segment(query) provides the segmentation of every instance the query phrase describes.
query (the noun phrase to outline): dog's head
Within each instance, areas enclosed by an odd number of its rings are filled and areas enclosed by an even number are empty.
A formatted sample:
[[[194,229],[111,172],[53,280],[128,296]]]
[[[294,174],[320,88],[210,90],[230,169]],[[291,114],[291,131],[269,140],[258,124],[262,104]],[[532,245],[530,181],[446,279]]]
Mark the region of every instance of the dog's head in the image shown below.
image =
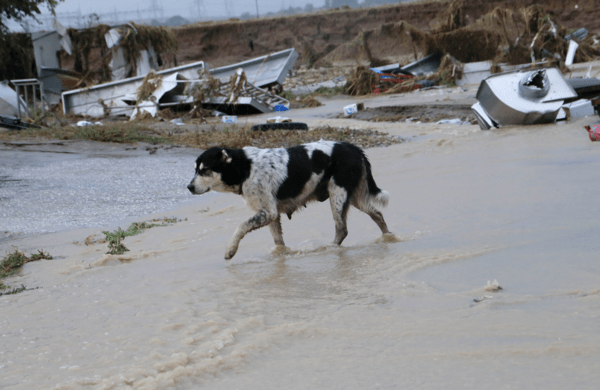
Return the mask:
[[[227,183],[223,176],[230,176],[226,174],[231,171],[232,160],[231,151],[218,147],[213,147],[202,153],[197,159],[195,165],[195,176],[187,187],[192,194],[199,195],[212,190],[219,192],[234,192],[236,189],[233,183]]]

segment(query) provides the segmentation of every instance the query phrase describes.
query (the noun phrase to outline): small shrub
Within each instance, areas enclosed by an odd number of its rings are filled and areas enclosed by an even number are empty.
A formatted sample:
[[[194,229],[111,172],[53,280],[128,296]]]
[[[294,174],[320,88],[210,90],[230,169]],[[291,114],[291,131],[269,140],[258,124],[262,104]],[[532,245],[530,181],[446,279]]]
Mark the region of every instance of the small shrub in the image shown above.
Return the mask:
[[[117,231],[112,232],[106,231],[102,231],[105,236],[105,240],[108,241],[108,250],[107,254],[116,255],[121,254],[130,250],[121,242],[126,238],[124,237],[133,236],[139,234],[145,230],[153,227],[162,226],[167,226],[170,224],[177,222],[177,218],[163,218],[165,219],[152,221],[150,222],[163,222],[161,223],[134,222],[130,225],[127,230],[123,230],[119,227]]]
[[[103,231],[106,241],[108,241],[108,245],[109,251],[106,253],[113,255],[118,254],[122,254],[130,250],[124,246],[120,241],[125,238],[127,232],[122,230],[119,226],[117,231],[113,232]]]
[[[278,95],[289,101],[292,101],[296,99],[296,95],[290,91],[283,91]]]
[[[0,263],[0,279],[14,274],[18,272],[21,267],[25,264],[29,262],[45,259],[51,260],[52,256],[42,251],[37,251],[39,252],[28,257],[22,252],[15,248],[14,252],[8,254]]]

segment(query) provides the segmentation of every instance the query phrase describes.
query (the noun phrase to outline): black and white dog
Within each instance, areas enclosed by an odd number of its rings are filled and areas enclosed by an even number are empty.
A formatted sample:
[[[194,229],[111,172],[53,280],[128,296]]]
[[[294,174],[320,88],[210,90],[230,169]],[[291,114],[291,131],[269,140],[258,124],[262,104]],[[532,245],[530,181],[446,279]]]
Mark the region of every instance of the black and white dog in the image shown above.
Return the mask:
[[[287,214],[288,218],[297,210],[309,202],[330,200],[336,231],[334,243],[340,245],[348,234],[346,220],[350,204],[368,214],[386,235],[389,231],[379,208],[386,207],[389,199],[388,193],[378,188],[372,176],[370,163],[361,148],[349,143],[321,141],[288,148],[262,149],[251,147],[236,149],[213,147],[202,153],[196,161],[194,178],[188,186],[191,193],[199,195],[211,191],[237,193],[245,198],[247,205],[257,213],[239,226],[227,246],[224,259],[230,260],[236,253],[241,239],[249,232],[268,225],[276,245],[284,245],[280,217],[281,212]]]

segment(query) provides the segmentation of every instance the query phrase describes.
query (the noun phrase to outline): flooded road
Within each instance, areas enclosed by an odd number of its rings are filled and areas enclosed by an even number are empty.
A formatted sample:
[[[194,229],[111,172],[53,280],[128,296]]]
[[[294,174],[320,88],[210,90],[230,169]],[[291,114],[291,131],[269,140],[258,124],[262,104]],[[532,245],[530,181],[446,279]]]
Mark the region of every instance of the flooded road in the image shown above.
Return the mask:
[[[55,143],[48,145],[39,145],[1,150],[0,169],[0,242],[12,237],[25,234],[53,232],[81,227],[94,227],[111,226],[127,218],[141,216],[168,209],[190,199],[185,186],[189,181],[190,162],[199,152],[192,149],[177,149],[168,152],[161,149],[151,155],[143,147],[122,147],[114,146],[114,150],[92,152],[90,143],[74,142],[69,145],[62,142],[58,147]]]
[[[599,146],[589,141],[581,123],[483,131],[474,126],[399,126],[393,135],[419,134],[413,142],[367,150],[377,185],[390,193],[390,203],[383,215],[400,242],[379,242],[379,230],[369,217],[355,210],[349,214],[349,234],[342,247],[331,247],[335,228],[327,202],[313,205],[282,223],[288,252],[275,252],[268,228],[247,235],[232,261],[223,261],[224,247],[238,225],[252,214],[237,195],[196,196],[170,210],[153,215],[189,218],[168,227],[153,228],[124,242],[131,251],[121,256],[105,255],[106,244],[86,246],[79,243],[95,229],[65,230],[21,240],[21,249],[44,249],[60,259],[27,264],[21,274],[7,282],[41,288],[0,298],[0,388],[12,390],[38,388],[65,389],[361,389],[370,388],[469,389],[564,388],[595,389],[600,378],[600,319],[599,204],[595,199],[600,176]],[[503,289],[489,292],[485,285],[496,280]],[[183,177],[190,174],[190,166],[177,163]]]

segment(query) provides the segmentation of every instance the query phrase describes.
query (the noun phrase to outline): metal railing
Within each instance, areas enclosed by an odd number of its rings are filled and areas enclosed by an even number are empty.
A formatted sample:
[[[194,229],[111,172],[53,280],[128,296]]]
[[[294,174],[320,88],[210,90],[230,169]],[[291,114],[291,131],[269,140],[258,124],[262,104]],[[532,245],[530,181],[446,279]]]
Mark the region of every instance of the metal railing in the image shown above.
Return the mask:
[[[31,90],[32,98],[33,115],[37,117],[38,109],[38,95],[39,97],[39,104],[41,107],[42,115],[45,115],[44,99],[43,92],[43,83],[37,79],[22,79],[18,80],[11,80],[11,82],[15,87],[17,98],[17,110],[19,119],[22,119],[21,110],[21,106],[25,103],[24,110],[27,116],[31,114],[28,106],[29,102],[29,90]],[[23,101],[21,98],[21,87],[23,90]]]

